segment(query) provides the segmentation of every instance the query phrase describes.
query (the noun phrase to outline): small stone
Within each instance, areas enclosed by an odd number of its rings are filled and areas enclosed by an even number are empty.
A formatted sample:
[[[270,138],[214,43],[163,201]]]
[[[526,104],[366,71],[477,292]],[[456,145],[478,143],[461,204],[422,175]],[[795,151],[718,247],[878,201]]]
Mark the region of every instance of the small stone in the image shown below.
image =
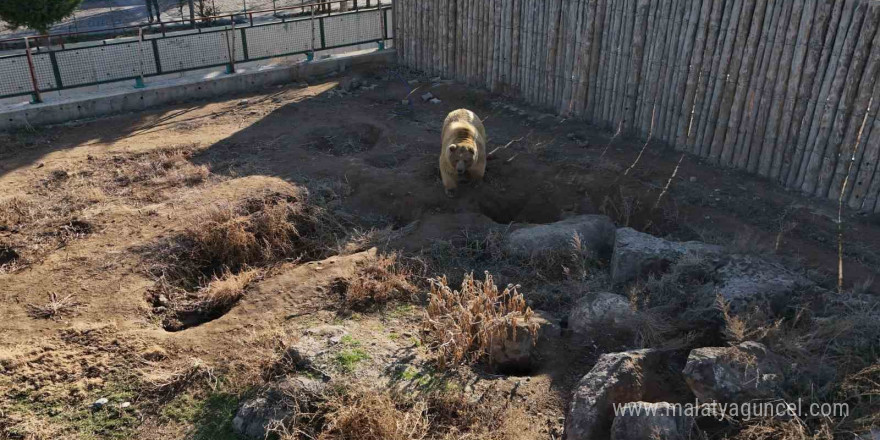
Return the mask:
[[[697,181],[697,178],[695,176],[691,176],[689,179],[690,182],[693,183]]]
[[[104,407],[109,401],[107,398],[100,398],[93,403],[92,406],[95,409],[100,409]]]
[[[123,409],[128,408],[131,406],[131,403],[126,401],[126,402],[121,403],[119,406],[119,408]]]
[[[156,314],[161,314],[166,312],[167,311],[167,307],[162,306],[158,306],[153,309],[153,312]]]
[[[429,101],[429,102],[433,104],[440,104],[442,101],[440,99],[434,98]]]
[[[247,99],[243,99],[238,102],[238,105],[247,105],[249,102],[249,100]]]
[[[403,99],[401,102],[402,105],[410,105],[411,103],[412,102],[408,99]]]
[[[434,95],[430,92],[428,92],[420,96],[423,102],[427,102],[433,99],[434,97]]]
[[[163,306],[167,306],[169,301],[167,297],[164,295],[159,295],[159,297],[157,299],[157,304]]]

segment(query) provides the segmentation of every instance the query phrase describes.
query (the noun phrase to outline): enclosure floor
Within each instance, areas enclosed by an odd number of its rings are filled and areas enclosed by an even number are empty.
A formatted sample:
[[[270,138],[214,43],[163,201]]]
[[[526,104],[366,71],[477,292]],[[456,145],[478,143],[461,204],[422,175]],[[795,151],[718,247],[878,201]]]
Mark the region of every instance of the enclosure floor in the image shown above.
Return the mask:
[[[199,102],[40,130],[32,142],[12,150],[0,148],[0,194],[31,193],[55,170],[74,170],[86,162],[186,145],[196,149],[190,161],[227,180],[213,186],[175,189],[174,198],[100,206],[91,210],[92,232],[54,251],[20,271],[0,275],[0,303],[4,304],[0,349],[37,343],[72,328],[106,326],[125,339],[165,342],[208,361],[247,356],[246,341],[231,342],[233,330],[250,329],[286,318],[279,304],[311,304],[296,285],[272,301],[252,304],[207,324],[180,333],[167,333],[150,320],[146,293],[153,284],[138,249],[183,230],[188,212],[210,205],[215,195],[233,193],[236,184],[258,187],[269,177],[328,190],[327,194],[313,191],[312,197],[334,197],[338,208],[379,229],[418,225],[417,233],[391,245],[406,253],[430,245],[433,240],[459,237],[486,221],[545,223],[576,214],[605,213],[618,223],[674,239],[712,241],[801,260],[804,266],[837,280],[836,205],[784,190],[773,182],[739,172],[714,167],[681,154],[660,144],[649,144],[637,162],[643,143],[621,139],[609,145],[610,132],[577,120],[565,120],[455,84],[408,83],[389,71],[381,70],[316,81],[309,88],[281,87],[246,96],[230,96],[210,102]],[[463,186],[455,199],[445,197],[437,165],[442,120],[449,111],[463,107],[471,109],[484,119],[492,154],[482,186]],[[845,272],[847,285],[864,282],[880,270],[880,218],[845,214]],[[35,320],[27,315],[26,305],[45,302],[47,292],[74,293],[83,305],[75,316],[62,320]],[[334,91],[356,78],[365,86],[343,95]],[[418,98],[428,90],[443,102],[433,105]],[[668,182],[669,186],[657,210],[651,209]],[[0,230],[0,238],[9,239],[14,232]]]

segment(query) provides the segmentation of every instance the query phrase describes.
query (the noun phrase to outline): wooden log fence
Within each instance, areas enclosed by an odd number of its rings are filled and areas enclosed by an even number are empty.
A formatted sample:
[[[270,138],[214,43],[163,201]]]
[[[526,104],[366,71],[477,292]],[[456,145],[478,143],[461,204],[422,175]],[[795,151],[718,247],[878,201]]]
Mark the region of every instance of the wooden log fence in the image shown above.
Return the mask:
[[[870,213],[880,212],[880,1],[870,0],[395,0],[395,42],[401,64],[519,99],[568,117],[579,117],[612,130],[622,127],[626,134],[663,141],[678,150],[703,157],[714,164],[755,173],[811,195],[836,200],[843,194],[848,207]]]

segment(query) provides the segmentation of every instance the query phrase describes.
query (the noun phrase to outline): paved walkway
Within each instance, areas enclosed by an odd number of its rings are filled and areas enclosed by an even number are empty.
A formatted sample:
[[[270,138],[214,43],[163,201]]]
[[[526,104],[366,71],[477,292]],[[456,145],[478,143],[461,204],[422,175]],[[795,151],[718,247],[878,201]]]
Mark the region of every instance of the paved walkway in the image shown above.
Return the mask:
[[[52,28],[51,33],[97,31],[115,27],[130,26],[148,22],[148,16],[145,0],[84,0],[82,4],[72,16]],[[212,15],[218,15],[242,11],[269,10],[276,8],[290,7],[313,2],[313,0],[193,0],[198,11],[201,2],[208,11],[213,10],[218,11]],[[188,0],[158,0],[163,21],[169,21],[189,18]],[[0,39],[15,38],[37,34],[33,31],[28,29],[12,30],[0,20]],[[255,21],[266,21],[274,19],[269,13],[266,17],[254,17]],[[381,0],[383,4],[390,4],[393,0]],[[366,5],[366,0],[358,0],[359,4]],[[375,5],[376,0],[370,2]]]

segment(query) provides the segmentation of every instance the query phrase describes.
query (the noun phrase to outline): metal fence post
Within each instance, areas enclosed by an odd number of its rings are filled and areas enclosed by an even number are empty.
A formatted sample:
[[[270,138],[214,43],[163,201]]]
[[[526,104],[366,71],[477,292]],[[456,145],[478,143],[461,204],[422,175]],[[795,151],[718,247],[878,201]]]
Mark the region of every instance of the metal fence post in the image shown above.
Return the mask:
[[[32,103],[41,103],[43,102],[41,94],[39,88],[35,70],[35,67],[31,51],[28,37],[24,37],[24,41],[25,45],[27,62],[28,62],[29,70],[33,88],[33,99]]]
[[[315,8],[314,4],[310,6],[311,12],[310,25],[311,23],[311,48],[307,55],[307,61],[313,61],[315,54],[315,26],[314,22],[315,16]]]
[[[380,39],[378,42],[378,50],[385,50],[385,37],[386,33],[385,28],[385,14],[380,3],[377,9],[379,15],[380,29]]]
[[[229,56],[229,64],[227,67],[227,73],[231,74],[235,73],[235,49],[234,51],[235,44],[235,16],[234,13],[231,17],[231,31],[226,32],[226,39]],[[229,35],[232,34],[232,42],[230,43]]]
[[[139,54],[138,58],[139,64],[139,76],[135,80],[135,88],[145,88],[144,77],[144,56],[143,45],[144,41],[143,34],[143,28],[139,27],[138,30],[139,34],[138,43],[138,50]]]

